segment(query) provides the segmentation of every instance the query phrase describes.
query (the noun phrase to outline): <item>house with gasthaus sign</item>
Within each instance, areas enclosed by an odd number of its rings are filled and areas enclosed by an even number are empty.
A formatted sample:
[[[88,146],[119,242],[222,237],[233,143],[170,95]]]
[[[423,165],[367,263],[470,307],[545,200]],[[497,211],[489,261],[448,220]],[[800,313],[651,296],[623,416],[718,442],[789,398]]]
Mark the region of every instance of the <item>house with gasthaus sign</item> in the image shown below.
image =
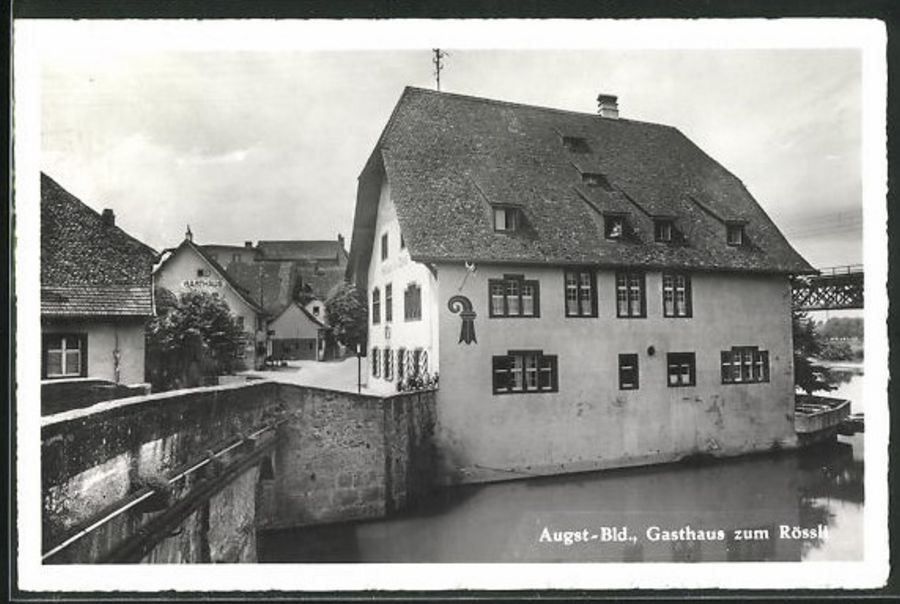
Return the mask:
[[[260,368],[269,354],[267,335],[267,315],[263,307],[215,260],[201,246],[194,243],[193,234],[188,226],[184,239],[178,247],[164,251],[160,261],[154,270],[154,283],[157,288],[164,288],[177,296],[189,291],[201,291],[223,298],[245,335],[244,346],[239,355],[248,368]]]
[[[724,456],[795,447],[790,276],[815,271],[791,246],[741,181],[674,127],[620,118],[616,96],[599,95],[596,115],[406,87],[359,178],[348,275],[367,295],[369,306],[367,369],[369,384],[397,383],[415,372],[439,373],[436,434],[445,482],[476,482],[672,461],[698,454]]]

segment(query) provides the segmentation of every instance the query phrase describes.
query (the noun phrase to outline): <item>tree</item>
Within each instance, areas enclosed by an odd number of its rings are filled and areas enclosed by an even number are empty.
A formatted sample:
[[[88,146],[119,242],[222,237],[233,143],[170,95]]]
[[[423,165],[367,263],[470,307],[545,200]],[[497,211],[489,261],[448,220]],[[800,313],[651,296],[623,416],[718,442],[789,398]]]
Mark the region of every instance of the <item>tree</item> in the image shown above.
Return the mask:
[[[338,341],[349,348],[354,349],[358,344],[364,347],[366,342],[368,321],[368,310],[365,294],[353,285],[345,282],[340,284],[333,289],[325,304],[329,325]]]
[[[822,351],[822,345],[816,322],[805,313],[800,311],[793,311],[792,316],[794,371],[795,385],[810,394],[816,391],[829,391],[834,389],[832,378],[827,368],[813,363],[812,359],[820,356]]]
[[[243,365],[237,354],[244,349],[246,336],[224,300],[205,292],[186,292],[178,298],[164,288],[158,288],[155,293],[157,314],[147,325],[146,331],[148,378],[155,390],[165,390],[202,385],[209,377],[230,372]]]

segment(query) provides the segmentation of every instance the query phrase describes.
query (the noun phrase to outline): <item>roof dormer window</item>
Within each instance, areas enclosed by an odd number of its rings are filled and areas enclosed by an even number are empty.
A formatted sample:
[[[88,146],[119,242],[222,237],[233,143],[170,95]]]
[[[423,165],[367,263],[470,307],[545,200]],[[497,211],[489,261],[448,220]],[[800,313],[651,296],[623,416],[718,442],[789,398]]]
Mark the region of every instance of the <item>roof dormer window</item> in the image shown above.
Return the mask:
[[[726,223],[726,240],[728,245],[733,246],[740,246],[744,245],[745,236],[744,229],[744,223],[734,222]]]
[[[590,173],[586,172],[582,174],[582,180],[584,184],[590,187],[599,187],[611,192],[613,189],[607,178],[603,174],[597,173]]]
[[[494,230],[498,232],[516,232],[520,226],[520,214],[518,208],[499,206],[493,207],[493,222]]]
[[[604,215],[604,234],[607,239],[616,240],[624,239],[626,227],[626,220],[625,216],[619,215]]]
[[[672,219],[654,219],[654,231],[655,241],[659,242],[668,243],[672,242],[673,239],[674,227]]]
[[[562,141],[565,148],[569,151],[573,153],[586,154],[592,151],[585,138],[574,136],[563,136]]]

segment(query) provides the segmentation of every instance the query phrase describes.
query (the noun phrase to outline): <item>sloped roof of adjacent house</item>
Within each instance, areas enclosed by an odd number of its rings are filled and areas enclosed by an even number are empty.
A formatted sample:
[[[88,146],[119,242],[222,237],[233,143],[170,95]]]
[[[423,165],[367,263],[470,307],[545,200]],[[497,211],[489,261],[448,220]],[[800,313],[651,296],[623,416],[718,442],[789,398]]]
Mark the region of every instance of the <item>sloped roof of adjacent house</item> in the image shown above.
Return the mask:
[[[347,259],[347,253],[340,241],[336,240],[284,240],[280,241],[274,240],[266,241],[260,240],[256,247],[267,260],[279,260],[312,261],[322,260],[343,261]]]
[[[406,87],[360,177],[348,273],[364,274],[375,238],[374,228],[380,182],[386,176],[411,259],[424,262],[468,261],[496,263],[688,268],[694,270],[712,270],[793,273],[815,272],[793,248],[740,181],[674,127]],[[525,224],[514,234],[494,232],[491,210],[498,205],[520,208]],[[631,231],[627,240],[607,240],[604,235],[604,215],[624,212]],[[684,242],[677,244],[657,243],[654,238],[654,218],[671,217]],[[726,241],[726,223],[744,222],[745,246],[729,246]],[[583,174],[601,174],[605,186],[589,186],[583,182]],[[581,139],[577,153],[564,145],[564,137]]]
[[[227,265],[227,273],[264,308],[269,315],[274,317],[282,312],[292,301],[295,285],[298,280],[294,262],[288,261],[257,261],[251,262],[232,262]]]
[[[306,309],[303,305],[296,301],[293,301],[283,307],[279,313],[273,317],[272,322],[276,321],[287,311],[293,306],[296,306],[301,312],[305,316],[313,323],[320,328],[326,327],[325,323],[308,311]]]
[[[112,224],[108,224],[101,215],[83,203],[48,176],[41,173],[41,313],[46,316],[148,316],[153,314],[152,283],[152,269],[156,255],[154,250]]]

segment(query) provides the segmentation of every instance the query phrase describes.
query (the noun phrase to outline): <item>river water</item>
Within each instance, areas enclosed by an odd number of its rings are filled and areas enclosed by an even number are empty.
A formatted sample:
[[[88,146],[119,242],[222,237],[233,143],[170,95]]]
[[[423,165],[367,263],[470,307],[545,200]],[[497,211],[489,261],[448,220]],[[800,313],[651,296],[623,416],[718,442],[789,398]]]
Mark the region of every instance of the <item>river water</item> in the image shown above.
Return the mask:
[[[861,560],[863,555],[863,434],[840,438],[838,442],[799,451],[741,458],[693,466],[675,464],[460,487],[444,490],[420,510],[389,519],[269,532],[259,535],[259,562],[535,562],[742,561]],[[830,396],[852,399],[853,412],[862,411],[862,375],[849,375]]]

